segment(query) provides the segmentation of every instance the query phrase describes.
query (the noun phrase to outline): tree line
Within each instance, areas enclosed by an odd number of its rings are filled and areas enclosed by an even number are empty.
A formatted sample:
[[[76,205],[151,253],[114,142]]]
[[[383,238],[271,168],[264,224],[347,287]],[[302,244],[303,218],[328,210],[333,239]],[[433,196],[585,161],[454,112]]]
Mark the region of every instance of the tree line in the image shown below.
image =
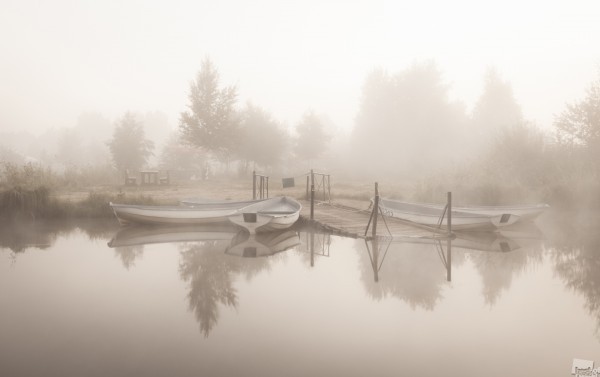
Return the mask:
[[[222,86],[218,71],[210,59],[206,58],[202,63],[200,71],[190,85],[187,109],[180,114],[178,134],[170,139],[164,149],[161,161],[174,168],[190,166],[190,160],[202,163],[208,158],[227,164],[233,161],[239,161],[246,172],[251,164],[266,169],[280,165],[284,159],[293,157],[299,160],[309,160],[317,158],[324,152],[331,137],[326,131],[324,123],[314,111],[307,111],[295,127],[295,136],[290,135],[286,128],[266,110],[249,102],[241,109],[237,107],[238,91],[235,86]],[[140,168],[147,162],[153,151],[153,144],[143,135],[143,126],[128,112],[117,122],[112,139],[108,143],[115,167],[120,170]]]
[[[553,191],[552,195],[564,195],[564,189],[552,188],[576,180],[597,184],[600,171],[600,77],[591,83],[582,99],[568,104],[556,115],[552,132],[543,132],[530,120],[526,119],[513,94],[511,84],[492,68],[484,76],[482,93],[470,112],[461,102],[451,99],[442,73],[434,62],[421,62],[394,73],[377,68],[365,78],[352,132],[342,149],[336,151],[333,158],[322,164],[328,169],[351,176],[387,177],[400,180],[415,181],[442,171],[441,176],[457,185],[480,187],[482,182],[493,188],[502,185],[519,185]],[[239,106],[237,87],[221,84],[218,70],[208,58],[201,63],[200,70],[190,84],[186,109],[180,115],[177,132],[165,141],[159,160],[160,165],[168,169],[200,169],[208,159],[227,165],[234,161],[242,173],[252,168],[267,169],[301,163],[304,170],[327,152],[335,135],[326,126],[324,119],[312,111],[307,111],[291,132],[265,109],[252,103]],[[141,169],[157,149],[144,133],[144,125],[134,114],[126,113],[116,122],[111,139],[107,143],[114,167],[120,171]],[[63,153],[62,160],[73,160],[77,157]]]

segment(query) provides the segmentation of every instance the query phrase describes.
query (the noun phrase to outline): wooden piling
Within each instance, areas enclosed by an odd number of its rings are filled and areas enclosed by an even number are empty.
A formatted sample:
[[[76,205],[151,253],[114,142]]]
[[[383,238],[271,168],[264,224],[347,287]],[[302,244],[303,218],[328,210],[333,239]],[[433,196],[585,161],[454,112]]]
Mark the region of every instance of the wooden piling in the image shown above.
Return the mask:
[[[311,176],[307,175],[306,180],[306,195],[305,197],[308,202],[309,199],[309,192],[310,182],[309,184],[310,177]]]
[[[452,193],[448,191],[447,196],[447,225],[448,235],[451,236],[452,234]]]
[[[375,197],[373,207],[373,220],[372,237],[376,237],[377,233],[377,223],[379,211],[379,199],[378,184],[379,183],[375,182]]]
[[[311,186],[310,205],[310,220],[313,221],[314,219],[314,198],[315,194],[314,177],[314,173],[312,169],[311,170],[310,174],[311,180]]]
[[[253,200],[256,200],[256,172],[257,171],[253,170]]]

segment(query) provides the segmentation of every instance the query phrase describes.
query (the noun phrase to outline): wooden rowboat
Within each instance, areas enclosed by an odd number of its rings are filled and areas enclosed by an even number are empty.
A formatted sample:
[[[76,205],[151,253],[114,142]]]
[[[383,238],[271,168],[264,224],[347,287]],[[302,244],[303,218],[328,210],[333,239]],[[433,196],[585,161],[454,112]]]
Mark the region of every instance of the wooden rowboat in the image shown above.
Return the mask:
[[[444,214],[444,208],[426,204],[408,203],[390,199],[380,198],[379,205],[384,215],[393,217],[419,224],[431,227],[441,228],[445,229],[447,225],[446,221],[441,219]],[[491,214],[459,211],[453,208],[451,212],[452,218],[452,230],[492,230],[513,224],[519,220],[519,216],[509,213],[495,213]]]
[[[494,216],[505,214],[509,214],[518,216],[520,221],[532,221],[551,207],[547,204],[539,203],[541,204],[512,205],[496,206],[453,206],[453,210],[460,212],[489,215]],[[444,210],[444,205],[436,204],[427,204],[422,204],[422,205]]]
[[[121,225],[131,224],[170,225],[187,225],[232,223],[247,229],[252,235],[257,231],[268,231],[285,229],[296,223],[302,206],[297,201],[288,197],[278,197],[259,201],[229,202],[225,205],[221,204],[210,203],[203,205],[199,204],[191,206],[145,206],[109,203]]]
[[[228,217],[229,221],[245,228],[253,235],[257,231],[276,231],[286,229],[292,225],[298,220],[300,211],[302,207],[297,201],[289,197],[278,197],[265,200],[250,205],[239,210],[233,215]]]

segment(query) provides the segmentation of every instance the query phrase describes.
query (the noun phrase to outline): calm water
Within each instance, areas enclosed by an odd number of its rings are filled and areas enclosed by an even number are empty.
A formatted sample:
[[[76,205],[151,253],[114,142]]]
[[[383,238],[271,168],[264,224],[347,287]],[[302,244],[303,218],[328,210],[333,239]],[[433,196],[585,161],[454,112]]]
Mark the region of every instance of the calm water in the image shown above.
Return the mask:
[[[289,232],[253,240],[222,230],[121,231],[113,224],[43,225],[5,226],[0,233],[0,376],[370,376],[569,376],[573,358],[600,361],[600,235],[595,235],[596,226],[573,218],[551,232],[528,229],[499,236],[456,238],[449,251],[447,243],[380,240],[376,243],[327,235]]]

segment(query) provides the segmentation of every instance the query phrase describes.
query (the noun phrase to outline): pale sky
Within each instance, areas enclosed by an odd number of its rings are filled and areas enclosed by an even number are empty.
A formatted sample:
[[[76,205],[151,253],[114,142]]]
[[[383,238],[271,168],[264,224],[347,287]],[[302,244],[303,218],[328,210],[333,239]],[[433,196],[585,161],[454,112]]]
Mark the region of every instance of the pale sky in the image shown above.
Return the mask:
[[[545,128],[551,127],[553,116],[563,110],[565,102],[579,99],[600,70],[600,0],[538,1],[516,0],[486,2],[465,0],[443,1],[296,1],[268,0],[232,1],[65,1],[0,0],[0,131],[28,130],[38,134],[51,127],[73,127],[82,112],[99,112],[112,120],[129,110],[138,112],[161,111],[167,115],[172,126],[176,127],[180,112],[186,108],[189,83],[195,76],[204,57],[209,56],[221,73],[222,84],[237,84],[242,105],[249,100],[271,112],[275,118],[291,126],[309,109],[325,114],[342,130],[351,130],[357,111],[364,79],[375,67],[397,73],[417,61],[435,60],[451,87],[451,97],[463,101],[469,110],[481,92],[483,73],[492,66],[512,84],[517,101],[522,105],[525,116]]]

